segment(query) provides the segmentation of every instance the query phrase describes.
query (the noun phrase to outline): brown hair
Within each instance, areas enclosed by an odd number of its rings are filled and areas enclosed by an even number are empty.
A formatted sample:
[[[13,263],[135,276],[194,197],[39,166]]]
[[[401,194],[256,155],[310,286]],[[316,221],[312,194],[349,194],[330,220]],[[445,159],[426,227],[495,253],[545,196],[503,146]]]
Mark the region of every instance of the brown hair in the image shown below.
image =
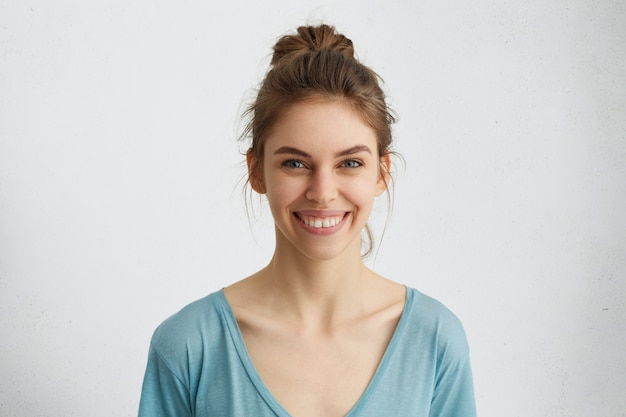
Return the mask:
[[[385,95],[379,84],[380,77],[372,70],[356,60],[352,41],[328,25],[298,27],[296,34],[282,36],[274,46],[270,68],[258,91],[256,99],[249,107],[245,113],[249,120],[244,133],[244,137],[251,137],[251,145],[246,153],[255,155],[256,165],[249,168],[253,171],[258,169],[264,155],[264,143],[271,128],[279,117],[293,104],[313,99],[334,100],[341,100],[348,104],[376,134],[379,157],[390,155],[392,141],[391,126],[395,119],[386,102]],[[372,237],[370,229],[366,226],[367,242],[365,257],[372,252]],[[390,173],[384,172],[386,178]]]

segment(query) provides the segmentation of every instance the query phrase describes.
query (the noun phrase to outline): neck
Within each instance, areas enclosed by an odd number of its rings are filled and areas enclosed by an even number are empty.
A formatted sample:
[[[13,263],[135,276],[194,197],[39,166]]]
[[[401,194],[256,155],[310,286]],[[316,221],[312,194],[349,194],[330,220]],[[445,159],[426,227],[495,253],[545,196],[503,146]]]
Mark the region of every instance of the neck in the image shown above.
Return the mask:
[[[263,272],[263,288],[269,292],[272,304],[283,312],[300,321],[315,326],[325,326],[336,320],[350,315],[363,308],[364,290],[369,287],[363,282],[372,279],[373,274],[364,264],[360,256],[360,242],[356,242],[353,246],[348,247],[344,253],[332,259],[326,260],[317,260],[309,258],[288,245],[277,245],[273,258]]]

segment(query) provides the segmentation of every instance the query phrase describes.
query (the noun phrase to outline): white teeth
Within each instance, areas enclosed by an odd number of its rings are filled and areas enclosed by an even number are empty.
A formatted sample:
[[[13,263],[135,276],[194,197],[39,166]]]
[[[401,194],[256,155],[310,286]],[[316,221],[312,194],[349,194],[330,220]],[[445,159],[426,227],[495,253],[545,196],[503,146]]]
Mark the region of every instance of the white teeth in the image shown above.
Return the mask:
[[[326,228],[335,226],[341,222],[344,216],[330,217],[320,218],[316,217],[302,216],[298,216],[303,222],[310,227],[317,228]]]

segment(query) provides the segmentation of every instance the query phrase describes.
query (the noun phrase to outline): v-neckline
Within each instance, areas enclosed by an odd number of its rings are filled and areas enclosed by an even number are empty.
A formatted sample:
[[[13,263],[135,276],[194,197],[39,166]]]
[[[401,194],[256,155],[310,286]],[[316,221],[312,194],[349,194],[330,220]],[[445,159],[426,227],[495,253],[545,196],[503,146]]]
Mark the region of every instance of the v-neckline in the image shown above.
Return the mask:
[[[279,402],[274,396],[262,379],[255,366],[249,353],[233,311],[222,289],[217,293],[220,298],[223,315],[239,357],[243,365],[248,376],[258,392],[270,408],[280,417],[293,417]],[[365,389],[355,403],[344,417],[355,417],[365,406],[369,398],[375,390],[386,369],[396,349],[397,344],[397,340],[403,332],[412,303],[414,295],[410,288],[405,286],[405,300],[404,307],[395,329],[375,372]]]

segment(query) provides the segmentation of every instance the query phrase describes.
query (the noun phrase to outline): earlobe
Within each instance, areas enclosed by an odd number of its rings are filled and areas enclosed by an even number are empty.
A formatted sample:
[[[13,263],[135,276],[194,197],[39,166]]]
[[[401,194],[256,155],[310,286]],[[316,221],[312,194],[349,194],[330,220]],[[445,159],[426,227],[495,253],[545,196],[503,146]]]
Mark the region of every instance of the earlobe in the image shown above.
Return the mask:
[[[256,154],[253,150],[249,150],[246,155],[248,172],[248,180],[253,190],[260,194],[265,194],[265,189],[260,171],[261,168]]]
[[[389,181],[391,180],[391,159],[389,153],[380,158],[380,170],[376,188],[376,196],[379,196],[385,192],[388,188]]]

